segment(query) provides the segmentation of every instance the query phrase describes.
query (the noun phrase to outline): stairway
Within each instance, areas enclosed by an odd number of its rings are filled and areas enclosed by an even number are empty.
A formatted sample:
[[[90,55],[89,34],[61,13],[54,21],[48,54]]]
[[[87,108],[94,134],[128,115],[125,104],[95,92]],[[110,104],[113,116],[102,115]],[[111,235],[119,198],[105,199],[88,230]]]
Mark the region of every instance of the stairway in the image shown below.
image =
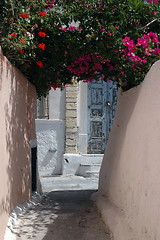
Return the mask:
[[[64,154],[64,161],[63,170],[63,174],[66,175],[70,174],[71,175],[75,175],[82,176],[86,178],[95,178],[95,179],[99,178],[99,173],[102,162],[103,156],[103,154]]]
[[[99,178],[99,173],[101,165],[100,163],[94,163],[86,164],[82,163],[84,164],[79,164],[79,167],[76,173],[76,175],[82,176],[88,178]]]

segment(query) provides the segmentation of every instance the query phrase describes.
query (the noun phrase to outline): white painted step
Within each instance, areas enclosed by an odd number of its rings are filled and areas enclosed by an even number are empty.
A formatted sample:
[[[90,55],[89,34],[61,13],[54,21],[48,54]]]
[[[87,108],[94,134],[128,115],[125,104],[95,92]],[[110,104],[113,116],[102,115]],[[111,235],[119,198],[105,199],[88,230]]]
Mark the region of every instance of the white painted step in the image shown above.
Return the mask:
[[[76,173],[76,175],[82,176],[85,177],[97,177],[97,178],[99,177],[99,173],[101,164],[96,164],[92,163],[94,164],[79,164],[79,167]]]

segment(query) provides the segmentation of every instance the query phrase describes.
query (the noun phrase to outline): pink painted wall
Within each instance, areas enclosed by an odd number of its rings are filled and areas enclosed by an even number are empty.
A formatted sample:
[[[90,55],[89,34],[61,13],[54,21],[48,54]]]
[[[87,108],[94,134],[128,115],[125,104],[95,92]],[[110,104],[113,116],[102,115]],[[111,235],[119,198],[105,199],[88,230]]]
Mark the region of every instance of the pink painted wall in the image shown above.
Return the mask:
[[[100,174],[98,194],[95,196],[97,203],[99,209],[105,222],[110,228],[114,236],[114,240],[160,240],[160,61],[153,65],[142,84],[126,92],[119,94],[117,110],[113,126],[107,147],[106,148]]]
[[[12,66],[8,60],[3,55],[0,48],[0,240],[2,240],[8,219],[9,215],[16,205],[28,201],[31,196],[31,173],[30,144],[30,140],[35,138],[35,123],[34,112],[36,93],[34,86],[30,84],[20,72]]]

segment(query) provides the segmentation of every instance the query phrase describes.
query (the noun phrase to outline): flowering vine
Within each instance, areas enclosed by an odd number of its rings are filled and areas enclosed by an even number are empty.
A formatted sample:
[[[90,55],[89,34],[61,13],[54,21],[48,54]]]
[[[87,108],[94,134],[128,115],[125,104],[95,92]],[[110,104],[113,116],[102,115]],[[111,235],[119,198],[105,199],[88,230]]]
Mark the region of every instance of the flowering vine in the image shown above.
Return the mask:
[[[110,81],[115,81],[125,90],[137,85],[143,80],[145,75],[150,68],[152,64],[160,58],[159,41],[159,23],[160,5],[158,0],[121,0],[117,2],[116,0],[86,0],[58,1],[58,6],[55,0],[51,1],[43,0],[14,0],[6,2],[2,12],[3,20],[0,28],[2,35],[0,42],[4,53],[11,62],[25,74],[29,81],[35,85],[39,96],[46,94],[51,86],[55,89],[58,87],[62,88],[67,84],[72,84],[73,79],[87,81],[99,80]]]

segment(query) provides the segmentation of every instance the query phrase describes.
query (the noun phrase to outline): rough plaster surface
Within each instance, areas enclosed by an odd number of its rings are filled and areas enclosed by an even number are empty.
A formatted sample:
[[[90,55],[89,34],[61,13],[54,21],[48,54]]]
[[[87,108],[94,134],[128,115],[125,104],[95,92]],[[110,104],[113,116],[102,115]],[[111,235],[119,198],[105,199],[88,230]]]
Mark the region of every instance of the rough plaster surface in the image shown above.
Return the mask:
[[[36,97],[36,92],[34,86],[28,82],[24,76],[15,68],[11,64],[3,55],[0,48],[0,114],[1,112],[0,121],[0,160],[1,164],[0,171],[0,183],[1,181],[0,190],[0,240],[4,239],[3,238],[10,212],[14,209],[16,205],[29,200],[31,196],[31,169],[30,140],[35,138],[35,118],[34,113]]]
[[[100,174],[98,195],[96,197],[98,206],[105,221],[109,226],[114,235],[115,240],[160,240],[160,177],[159,171],[160,169],[160,89],[160,63],[159,61],[152,66],[143,83],[137,87],[126,92],[119,94],[117,109],[116,114],[111,133],[105,152]]]
[[[30,208],[41,201],[41,195],[37,194],[39,193],[34,193],[31,200],[23,204],[21,204],[17,205],[10,215],[7,226],[5,231],[4,238],[3,240],[16,240],[17,234],[18,224],[19,226],[21,216]]]
[[[58,174],[62,174],[62,165],[64,149],[64,143],[65,135],[64,137],[65,131],[65,122],[61,120],[36,120],[36,131],[37,135],[38,163],[38,168],[40,177],[43,176]]]

